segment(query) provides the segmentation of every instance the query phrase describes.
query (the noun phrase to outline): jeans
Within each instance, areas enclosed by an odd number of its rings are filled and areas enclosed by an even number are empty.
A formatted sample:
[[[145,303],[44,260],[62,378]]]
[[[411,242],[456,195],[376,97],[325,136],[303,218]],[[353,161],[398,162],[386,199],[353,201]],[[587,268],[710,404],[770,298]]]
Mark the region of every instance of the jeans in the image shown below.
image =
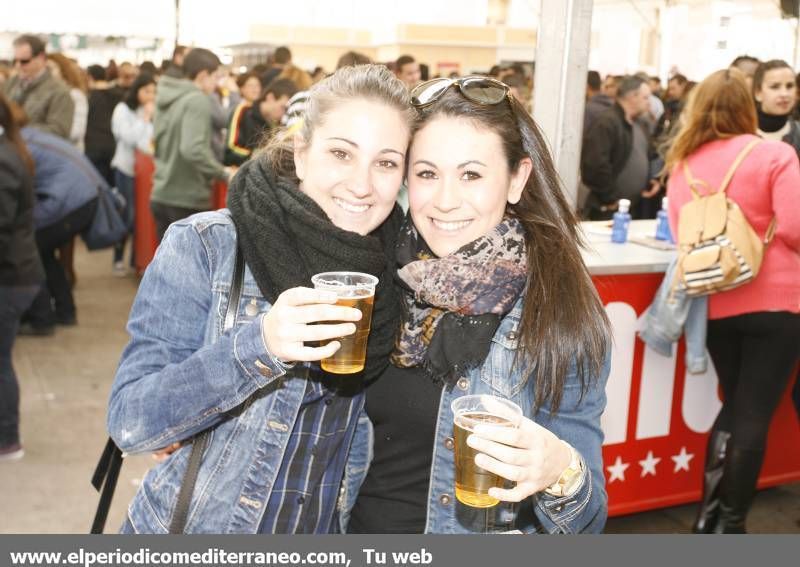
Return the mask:
[[[56,258],[55,253],[58,248],[89,227],[93,219],[98,200],[94,199],[67,215],[59,221],[36,231],[37,246],[45,270],[47,286],[43,286],[24,318],[28,322],[35,327],[50,327],[58,320],[64,321],[75,318],[75,306],[71,288],[62,264]]]
[[[115,185],[127,202],[122,214],[123,220],[128,228],[129,234],[133,232],[135,209],[134,178],[116,169],[114,171],[115,181]],[[127,236],[114,246],[114,255],[113,260],[115,263],[123,260],[125,247],[128,238]],[[134,266],[134,257],[131,253],[131,266]]]
[[[12,363],[12,349],[22,313],[28,308],[39,290],[40,285],[13,286],[6,286],[0,285],[0,448],[19,443],[19,387]]]
[[[159,244],[162,240],[167,229],[173,223],[193,215],[205,211],[201,210],[173,206],[151,201],[150,205],[156,225],[157,240]]]

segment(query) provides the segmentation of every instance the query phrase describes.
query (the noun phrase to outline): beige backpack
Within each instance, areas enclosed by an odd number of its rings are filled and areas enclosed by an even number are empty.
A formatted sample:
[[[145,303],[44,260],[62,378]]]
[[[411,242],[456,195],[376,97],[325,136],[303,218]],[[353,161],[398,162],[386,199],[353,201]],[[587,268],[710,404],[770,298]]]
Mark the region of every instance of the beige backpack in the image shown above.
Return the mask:
[[[736,288],[754,279],[759,272],[766,246],[772,238],[776,226],[774,217],[770,224],[764,241],[760,239],[737,204],[726,196],[725,192],[736,170],[743,160],[761,140],[755,139],[742,149],[727,172],[718,189],[713,192],[707,183],[692,176],[687,161],[683,160],[683,170],[693,198],[679,210],[679,254],[674,286],[691,296],[701,296]],[[703,188],[707,191],[702,195],[697,188]]]

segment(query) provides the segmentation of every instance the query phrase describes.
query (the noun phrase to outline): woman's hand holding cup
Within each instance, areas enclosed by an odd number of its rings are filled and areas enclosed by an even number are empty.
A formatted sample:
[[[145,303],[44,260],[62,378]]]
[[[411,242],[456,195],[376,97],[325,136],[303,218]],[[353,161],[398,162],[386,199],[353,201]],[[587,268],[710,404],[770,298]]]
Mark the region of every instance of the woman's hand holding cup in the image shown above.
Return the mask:
[[[557,481],[570,464],[571,455],[568,447],[553,433],[528,418],[522,417],[517,428],[508,428],[485,425],[477,426],[467,440],[468,445],[480,453],[474,458],[477,465],[517,484],[508,490],[494,487],[489,490],[489,495],[501,501],[518,502],[546,488]]]
[[[270,354],[284,362],[295,362],[318,361],[332,356],[341,347],[340,342],[335,339],[353,334],[356,330],[355,322],[361,319],[363,313],[358,309],[339,305],[335,305],[338,298],[334,292],[301,287],[295,287],[287,290],[280,294],[270,309],[262,319],[261,328],[263,339]],[[305,345],[314,342],[328,343],[315,347]],[[327,324],[316,324],[323,322],[336,322]]]

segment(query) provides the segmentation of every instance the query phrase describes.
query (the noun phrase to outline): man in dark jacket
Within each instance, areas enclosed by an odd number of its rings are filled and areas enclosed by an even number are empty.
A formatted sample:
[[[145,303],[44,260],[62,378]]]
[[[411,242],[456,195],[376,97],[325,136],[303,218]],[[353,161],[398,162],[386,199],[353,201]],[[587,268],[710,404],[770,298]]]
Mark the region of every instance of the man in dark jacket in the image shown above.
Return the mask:
[[[643,128],[636,123],[636,118],[649,110],[650,89],[645,80],[635,76],[627,76],[620,82],[614,106],[603,112],[590,127],[584,138],[581,160],[581,171],[582,181],[590,190],[586,205],[588,216],[591,220],[609,220],[618,208],[618,201],[622,198],[630,199],[634,208],[647,184],[649,177],[649,141]]]
[[[216,73],[221,61],[211,52],[200,47],[191,50],[184,60],[183,69],[186,78],[162,77],[158,84],[154,125],[155,147],[155,169],[151,205],[156,224],[157,235],[159,242],[170,224],[196,213],[209,210],[211,206],[212,183],[215,179],[228,180],[233,171],[226,168],[214,157],[211,146],[212,127],[211,122],[211,107],[208,95],[213,91],[216,85]]]
[[[600,74],[596,71],[589,71],[587,75],[587,100],[585,110],[583,131],[585,135],[589,128],[601,114],[614,105],[614,99],[602,92],[602,82]]]
[[[74,113],[74,102],[65,83],[53,76],[48,69],[44,42],[38,37],[31,35],[21,35],[13,41],[14,55],[14,64],[18,73],[3,84],[3,90],[8,97],[23,108],[28,119],[29,126],[68,139],[72,125]]]

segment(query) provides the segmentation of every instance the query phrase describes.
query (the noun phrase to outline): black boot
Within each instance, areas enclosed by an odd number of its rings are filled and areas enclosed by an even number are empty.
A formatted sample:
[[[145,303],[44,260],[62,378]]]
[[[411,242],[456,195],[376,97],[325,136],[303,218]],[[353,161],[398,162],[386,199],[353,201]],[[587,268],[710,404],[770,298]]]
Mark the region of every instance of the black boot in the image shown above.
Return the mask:
[[[713,532],[719,511],[719,486],[722,479],[725,460],[727,442],[730,437],[730,433],[725,431],[712,431],[708,442],[704,475],[703,496],[698,515],[692,527],[692,533],[704,534]]]
[[[712,533],[725,534],[741,534],[746,533],[745,522],[755,494],[756,485],[763,461],[764,450],[730,448],[727,453],[723,478],[720,488],[720,496],[719,515]]]

